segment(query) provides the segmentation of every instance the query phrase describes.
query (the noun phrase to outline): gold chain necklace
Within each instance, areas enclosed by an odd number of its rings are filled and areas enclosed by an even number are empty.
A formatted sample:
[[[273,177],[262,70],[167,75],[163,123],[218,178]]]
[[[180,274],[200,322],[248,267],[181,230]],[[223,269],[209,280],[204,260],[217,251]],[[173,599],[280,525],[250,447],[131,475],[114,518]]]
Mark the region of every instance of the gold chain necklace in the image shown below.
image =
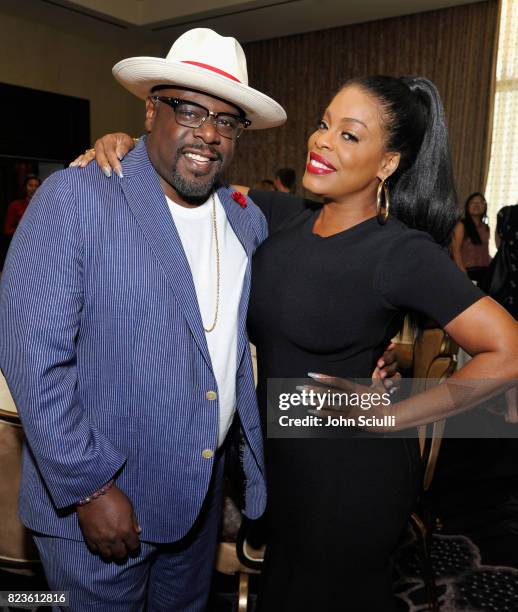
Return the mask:
[[[205,332],[210,333],[215,329],[217,322],[218,318],[220,295],[220,257],[218,237],[217,227],[216,210],[216,205],[214,193],[212,193],[212,222],[214,233],[215,242],[216,260],[216,304],[214,318],[212,326],[209,328],[204,328]]]

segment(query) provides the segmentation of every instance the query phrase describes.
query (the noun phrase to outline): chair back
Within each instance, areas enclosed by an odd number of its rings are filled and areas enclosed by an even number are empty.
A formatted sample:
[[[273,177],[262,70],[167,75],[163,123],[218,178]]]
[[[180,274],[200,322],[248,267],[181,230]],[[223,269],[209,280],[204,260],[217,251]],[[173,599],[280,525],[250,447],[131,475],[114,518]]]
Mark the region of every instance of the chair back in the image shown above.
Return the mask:
[[[414,394],[421,392],[437,384],[452,375],[456,367],[456,356],[458,347],[441,328],[425,328],[415,340],[413,354],[413,376],[415,380],[412,392]],[[421,454],[424,462],[425,470],[423,485],[424,492],[428,490],[432,481],[436,466],[445,426],[445,420],[443,419],[428,425],[418,426],[418,431]]]
[[[13,401],[4,378],[0,373],[0,568],[5,569],[19,569],[30,568],[38,563],[38,554],[29,531],[25,528],[18,517],[18,496],[20,483],[22,452],[24,433]]]

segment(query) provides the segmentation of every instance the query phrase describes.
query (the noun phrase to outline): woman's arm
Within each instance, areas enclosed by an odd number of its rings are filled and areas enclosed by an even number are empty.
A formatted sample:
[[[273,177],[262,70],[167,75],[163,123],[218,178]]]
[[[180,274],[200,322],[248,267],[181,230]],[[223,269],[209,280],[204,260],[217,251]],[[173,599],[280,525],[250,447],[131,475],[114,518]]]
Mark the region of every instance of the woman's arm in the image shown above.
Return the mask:
[[[393,432],[431,423],[461,413],[506,390],[518,380],[518,323],[502,307],[489,297],[484,297],[465,310],[444,327],[453,340],[474,357],[468,363],[443,383],[414,396],[389,406],[371,407],[367,412],[360,410],[358,415],[348,410],[348,416],[369,415],[380,417],[387,416],[395,416],[395,425],[387,427],[373,427],[373,431],[386,432]],[[320,383],[348,392],[358,392],[358,386],[344,379],[312,373],[311,377]],[[332,414],[330,410],[321,414]]]
[[[457,371],[444,383],[397,405],[396,410],[398,429],[427,423],[458,414],[475,406],[484,400],[506,389],[512,380],[518,379],[518,323],[497,303],[488,296],[476,302],[445,326],[445,331],[473,358]]]

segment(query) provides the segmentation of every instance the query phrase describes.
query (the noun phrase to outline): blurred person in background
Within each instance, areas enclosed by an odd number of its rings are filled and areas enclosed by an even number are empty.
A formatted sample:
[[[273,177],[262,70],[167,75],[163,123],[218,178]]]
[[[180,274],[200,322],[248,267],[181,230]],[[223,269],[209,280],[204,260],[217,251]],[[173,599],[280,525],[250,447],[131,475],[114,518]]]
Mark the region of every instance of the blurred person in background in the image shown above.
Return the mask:
[[[465,203],[464,217],[455,227],[452,245],[452,251],[454,259],[458,266],[467,273],[470,279],[478,284],[487,272],[491,259],[489,252],[489,240],[490,230],[487,220],[487,202],[483,194],[478,191],[469,195]]]
[[[296,175],[295,171],[291,168],[282,168],[277,171],[274,181],[274,186],[276,191],[287,193],[295,193],[296,181]]]
[[[495,239],[498,249],[497,253],[492,261],[487,274],[481,281],[480,287],[505,308],[518,321],[518,204],[504,207],[498,213]],[[505,417],[508,422],[518,423],[518,400],[516,388],[509,390],[506,394],[507,409]]]
[[[485,291],[505,308],[514,318],[518,320],[518,205],[504,206],[498,213],[495,239],[498,251],[489,268],[488,273],[480,284]]]
[[[12,201],[8,206],[3,227],[3,233],[0,246],[0,272],[3,267],[4,260],[10,245],[11,240],[28,206],[30,201],[41,184],[41,180],[37,175],[29,174],[24,181],[24,189],[25,197]]]
[[[255,188],[258,189],[265,191],[275,191],[275,187],[273,181],[269,179],[264,179],[255,183]]]
[[[10,238],[13,236],[32,198],[41,184],[41,180],[38,176],[30,174],[25,178],[24,185],[25,197],[11,202],[8,207],[5,220],[4,222],[3,233]]]

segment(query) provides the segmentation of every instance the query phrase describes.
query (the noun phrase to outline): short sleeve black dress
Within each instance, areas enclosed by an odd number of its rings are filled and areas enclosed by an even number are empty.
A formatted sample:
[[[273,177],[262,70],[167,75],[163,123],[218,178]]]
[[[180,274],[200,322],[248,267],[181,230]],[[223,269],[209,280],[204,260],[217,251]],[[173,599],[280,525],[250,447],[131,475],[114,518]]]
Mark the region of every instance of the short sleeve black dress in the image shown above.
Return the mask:
[[[419,311],[443,326],[484,295],[453,263],[445,251],[424,232],[413,230],[392,218],[383,226],[373,217],[329,238],[320,237],[311,231],[319,212],[319,204],[290,195],[252,190],[249,195],[262,210],[269,223],[270,235],[254,255],[248,323],[251,341],[256,345],[258,360],[258,393],[261,410],[265,410],[267,378],[305,378],[310,371],[346,377],[370,377],[376,362],[391,339],[400,329],[406,312]],[[259,606],[260,611],[335,612],[389,612],[394,609],[388,559],[397,545],[419,487],[420,467],[417,441],[382,437],[342,439],[266,439],[269,536]]]

